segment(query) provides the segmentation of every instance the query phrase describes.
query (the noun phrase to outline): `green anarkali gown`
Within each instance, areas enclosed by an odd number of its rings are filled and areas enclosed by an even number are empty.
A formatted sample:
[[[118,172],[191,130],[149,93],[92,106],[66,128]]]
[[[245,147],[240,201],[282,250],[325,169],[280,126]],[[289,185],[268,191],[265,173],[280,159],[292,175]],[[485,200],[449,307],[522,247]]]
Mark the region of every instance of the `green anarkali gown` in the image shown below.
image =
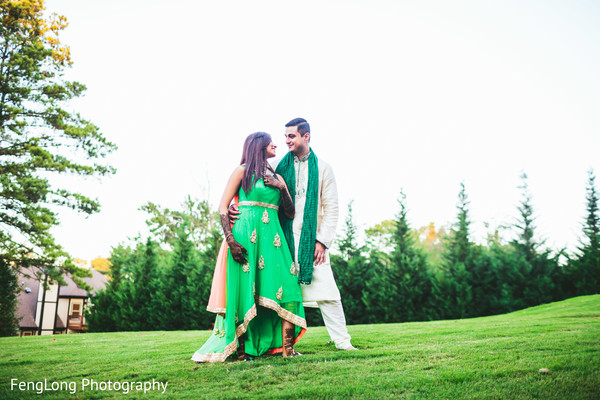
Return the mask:
[[[203,362],[223,361],[236,351],[240,340],[244,341],[245,353],[254,356],[283,351],[281,318],[291,322],[295,325],[295,343],[303,335],[306,329],[300,284],[298,282],[298,268],[293,261],[278,219],[278,206],[280,202],[280,190],[265,186],[263,180],[259,179],[247,195],[240,187],[239,194],[239,207],[241,215],[232,228],[233,238],[246,249],[248,263],[243,265],[235,261],[228,250],[226,277],[226,315],[217,315],[212,335],[192,357],[192,361]]]

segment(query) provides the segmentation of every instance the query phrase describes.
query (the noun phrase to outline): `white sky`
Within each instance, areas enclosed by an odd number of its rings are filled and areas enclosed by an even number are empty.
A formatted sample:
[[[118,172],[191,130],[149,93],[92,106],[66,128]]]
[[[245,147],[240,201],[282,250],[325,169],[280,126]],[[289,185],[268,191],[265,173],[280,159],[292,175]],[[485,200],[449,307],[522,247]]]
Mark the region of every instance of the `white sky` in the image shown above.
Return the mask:
[[[89,217],[61,211],[61,225],[54,230],[59,242],[77,258],[108,257],[111,247],[145,230],[146,215],[137,209],[149,201],[176,209],[187,194],[208,199],[216,207],[229,174],[239,162],[243,140],[251,132],[262,130],[272,134],[280,157],[286,152],[283,124],[301,115],[311,123],[313,150],[334,167],[340,198],[340,233],[349,200],[354,199],[355,220],[362,229],[395,216],[399,189],[405,189],[413,228],[435,222],[437,226],[454,223],[459,183],[464,180],[471,203],[473,238],[480,243],[486,237],[485,221],[495,226],[516,221],[521,170],[527,173],[537,217],[538,234],[552,248],[576,246],[585,212],[585,186],[589,167],[600,173],[600,3],[593,1],[383,1],[217,1],[46,0],[47,11],[65,15],[70,23],[61,40],[71,48],[74,65],[66,76],[88,85],[86,96],[72,105],[77,111],[100,127],[105,136],[120,148],[109,160],[119,171],[110,178],[70,181],[82,192],[100,200],[103,211]]]

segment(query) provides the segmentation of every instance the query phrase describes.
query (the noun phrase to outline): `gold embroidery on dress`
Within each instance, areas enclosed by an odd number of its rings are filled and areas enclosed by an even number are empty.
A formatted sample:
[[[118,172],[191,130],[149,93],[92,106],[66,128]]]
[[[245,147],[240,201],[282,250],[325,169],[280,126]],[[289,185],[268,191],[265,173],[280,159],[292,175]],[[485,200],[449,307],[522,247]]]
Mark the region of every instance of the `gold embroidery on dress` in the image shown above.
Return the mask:
[[[221,337],[225,336],[226,333],[223,329],[219,335],[219,337]]]
[[[279,235],[277,233],[274,239],[274,241],[273,243],[275,247],[279,248],[281,245],[281,239]]]
[[[257,236],[256,229],[255,229],[252,234],[250,238],[251,243],[256,243],[257,240]]]
[[[253,284],[253,295],[256,295],[256,286],[254,281]]]
[[[244,264],[242,268],[243,270],[243,272],[248,273],[249,273],[250,269],[248,262],[247,264]]]
[[[276,295],[276,298],[281,301],[282,299],[283,294],[283,290],[282,287],[280,287]]]
[[[258,267],[258,268],[262,270],[263,268],[264,270],[265,262],[263,256],[261,255],[259,260]]]
[[[263,213],[262,220],[265,224],[269,223],[270,220],[269,217],[267,209],[265,209]]]
[[[295,262],[292,262],[290,270],[290,272],[292,275],[296,275],[296,269]]]

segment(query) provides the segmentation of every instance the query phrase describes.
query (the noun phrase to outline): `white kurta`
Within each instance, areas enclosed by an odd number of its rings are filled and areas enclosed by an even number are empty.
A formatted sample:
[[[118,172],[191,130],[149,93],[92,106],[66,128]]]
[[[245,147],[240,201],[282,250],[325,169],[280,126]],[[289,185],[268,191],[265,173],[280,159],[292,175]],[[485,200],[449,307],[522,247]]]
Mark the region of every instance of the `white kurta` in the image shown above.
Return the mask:
[[[317,232],[316,239],[327,247],[325,263],[313,267],[313,276],[311,285],[301,285],[304,305],[308,307],[317,307],[317,301],[340,300],[340,293],[335,281],[330,264],[329,251],[335,237],[339,209],[338,204],[337,188],[334,174],[330,165],[318,158],[319,180],[318,190],[319,198],[317,212]],[[308,154],[300,160],[294,155],[294,164],[296,176],[295,216],[293,222],[293,227],[296,255],[295,259],[298,260],[298,250],[302,228],[308,180]]]

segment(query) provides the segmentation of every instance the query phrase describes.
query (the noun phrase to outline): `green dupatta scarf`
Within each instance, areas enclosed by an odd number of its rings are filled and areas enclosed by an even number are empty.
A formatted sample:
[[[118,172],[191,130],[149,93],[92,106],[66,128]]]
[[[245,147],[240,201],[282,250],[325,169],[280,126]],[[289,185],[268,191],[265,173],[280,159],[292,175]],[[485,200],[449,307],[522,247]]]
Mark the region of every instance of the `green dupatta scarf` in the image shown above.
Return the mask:
[[[300,284],[311,284],[312,280],[315,247],[316,241],[319,175],[318,168],[318,159],[311,148],[308,160],[308,177],[305,207],[303,215],[303,222],[298,253],[298,262],[300,269],[298,280]],[[295,180],[294,153],[288,152],[279,163],[275,172],[282,176],[286,183],[295,206],[296,183]],[[293,220],[282,216],[280,220],[283,232],[285,236],[293,258],[295,260],[295,247],[293,229]]]

